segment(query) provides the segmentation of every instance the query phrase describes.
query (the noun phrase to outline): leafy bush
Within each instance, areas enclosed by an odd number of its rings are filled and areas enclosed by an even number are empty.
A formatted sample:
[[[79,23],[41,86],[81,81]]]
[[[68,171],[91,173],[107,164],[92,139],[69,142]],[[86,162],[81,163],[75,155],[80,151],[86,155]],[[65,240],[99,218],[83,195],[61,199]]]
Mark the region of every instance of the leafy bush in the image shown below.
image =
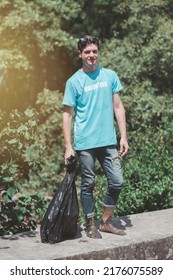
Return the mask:
[[[29,171],[32,165],[34,165],[34,161],[31,155],[36,153],[35,136],[38,120],[36,110],[27,108],[23,113],[16,110],[13,111],[8,118],[5,114],[1,114],[1,130],[0,134],[1,144],[0,171],[0,202],[1,200],[0,219],[1,223],[0,228],[0,235],[8,233],[36,228],[35,214],[40,212],[41,207],[39,207],[40,201],[37,196],[31,196],[27,198],[23,195],[22,184],[24,184],[29,177]],[[38,209],[35,211],[32,209]]]
[[[61,179],[60,171],[63,170],[63,144],[61,110],[61,95],[57,92],[53,92],[46,90],[38,95],[38,105],[40,112],[39,116],[36,109],[30,108],[26,109],[23,113],[15,110],[8,116],[2,112],[0,117],[1,125],[1,130],[0,134],[1,144],[0,173],[0,187],[1,199],[0,219],[1,223],[0,230],[0,234],[12,232],[14,233],[31,229],[34,229],[39,221],[43,216],[47,204],[49,200],[49,191],[51,196],[57,184],[57,181]]]
[[[121,210],[123,206],[123,208],[130,213],[136,211],[140,212],[147,211],[163,209],[173,207],[173,184],[172,180],[173,176],[173,171],[171,167],[171,163],[173,159],[173,153],[171,147],[166,145],[167,141],[171,134],[169,134],[169,128],[167,131],[163,130],[159,130],[154,132],[154,136],[152,130],[148,128],[146,134],[139,132],[133,132],[133,139],[134,151],[132,150],[127,158],[124,162],[125,176],[125,182],[126,180],[125,188],[122,194],[122,199],[126,202],[124,207],[121,203]],[[169,124],[171,125],[167,127],[171,128],[173,124]],[[129,195],[130,192],[133,195]]]
[[[46,205],[42,199],[37,195],[25,196],[17,196],[18,193],[16,191],[20,191],[19,184],[17,189],[17,183],[15,181],[13,185],[12,182],[9,188],[3,193],[2,194],[0,214],[0,219],[1,223],[0,228],[0,235],[2,235],[12,233],[16,233],[36,229],[37,225],[45,210]]]
[[[38,94],[37,102],[37,106],[39,113],[39,124],[37,128],[37,132],[35,138],[35,144],[39,150],[39,154],[37,160],[38,164],[34,166],[30,170],[30,183],[32,186],[32,188],[45,190],[46,192],[50,189],[51,193],[54,188],[57,184],[57,181],[63,177],[59,174],[63,171],[64,163],[64,143],[62,129],[62,104],[61,106],[62,98],[62,94],[59,93],[59,91],[52,91],[45,89],[44,91]]]

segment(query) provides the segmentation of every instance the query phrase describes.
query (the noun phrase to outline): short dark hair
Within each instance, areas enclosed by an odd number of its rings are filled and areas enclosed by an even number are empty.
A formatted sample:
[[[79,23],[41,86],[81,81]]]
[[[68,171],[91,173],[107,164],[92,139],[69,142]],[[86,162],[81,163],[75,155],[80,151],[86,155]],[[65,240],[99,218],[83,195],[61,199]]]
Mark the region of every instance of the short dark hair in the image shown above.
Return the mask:
[[[98,47],[99,49],[100,45],[100,41],[98,37],[94,37],[90,35],[86,35],[82,37],[81,37],[78,42],[78,50],[82,52],[85,47],[90,44],[96,44]]]

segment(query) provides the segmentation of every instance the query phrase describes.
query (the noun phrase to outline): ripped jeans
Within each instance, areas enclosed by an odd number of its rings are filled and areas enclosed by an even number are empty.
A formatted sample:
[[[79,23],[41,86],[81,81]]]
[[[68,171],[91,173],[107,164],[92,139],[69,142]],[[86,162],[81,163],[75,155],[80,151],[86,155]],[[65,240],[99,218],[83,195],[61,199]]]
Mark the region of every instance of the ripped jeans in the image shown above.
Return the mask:
[[[103,202],[104,207],[110,208],[114,209],[116,205],[123,183],[123,179],[121,167],[121,160],[119,156],[115,145],[111,145],[111,146],[96,148],[81,151],[77,151],[78,156],[81,170],[81,202],[83,210],[84,215],[88,217],[94,217],[94,204],[93,193],[95,177],[95,162],[97,158],[105,174],[107,179],[108,185],[107,190]]]

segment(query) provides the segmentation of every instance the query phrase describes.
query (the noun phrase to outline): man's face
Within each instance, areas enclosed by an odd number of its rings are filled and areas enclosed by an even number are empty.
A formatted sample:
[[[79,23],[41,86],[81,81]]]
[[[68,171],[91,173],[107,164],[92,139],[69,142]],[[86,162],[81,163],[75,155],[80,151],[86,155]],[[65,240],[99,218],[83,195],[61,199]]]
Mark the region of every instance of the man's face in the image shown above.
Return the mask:
[[[98,60],[98,46],[94,44],[89,44],[82,50],[84,51],[80,52],[79,56],[82,60],[83,61],[83,65],[87,67],[92,67],[97,64]]]

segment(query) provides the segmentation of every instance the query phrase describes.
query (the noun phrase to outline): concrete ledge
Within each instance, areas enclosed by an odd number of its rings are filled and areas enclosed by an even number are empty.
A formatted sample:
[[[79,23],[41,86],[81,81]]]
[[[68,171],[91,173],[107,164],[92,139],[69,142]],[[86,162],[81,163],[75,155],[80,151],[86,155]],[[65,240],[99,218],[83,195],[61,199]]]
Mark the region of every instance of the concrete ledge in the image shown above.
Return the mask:
[[[55,260],[70,259],[83,260],[85,259],[90,260],[94,259],[101,260],[101,259],[134,260],[156,259],[173,260],[173,208],[169,209],[144,213],[117,218],[113,220],[114,223],[118,228],[125,229],[127,234],[126,236],[119,236],[106,233],[102,233],[102,239],[95,240],[86,237],[84,230],[79,226],[77,235],[75,239],[63,241],[63,242],[55,244],[45,244],[41,243],[40,238],[39,228],[35,231],[9,236],[4,236],[0,237],[0,259],[3,260]]]

